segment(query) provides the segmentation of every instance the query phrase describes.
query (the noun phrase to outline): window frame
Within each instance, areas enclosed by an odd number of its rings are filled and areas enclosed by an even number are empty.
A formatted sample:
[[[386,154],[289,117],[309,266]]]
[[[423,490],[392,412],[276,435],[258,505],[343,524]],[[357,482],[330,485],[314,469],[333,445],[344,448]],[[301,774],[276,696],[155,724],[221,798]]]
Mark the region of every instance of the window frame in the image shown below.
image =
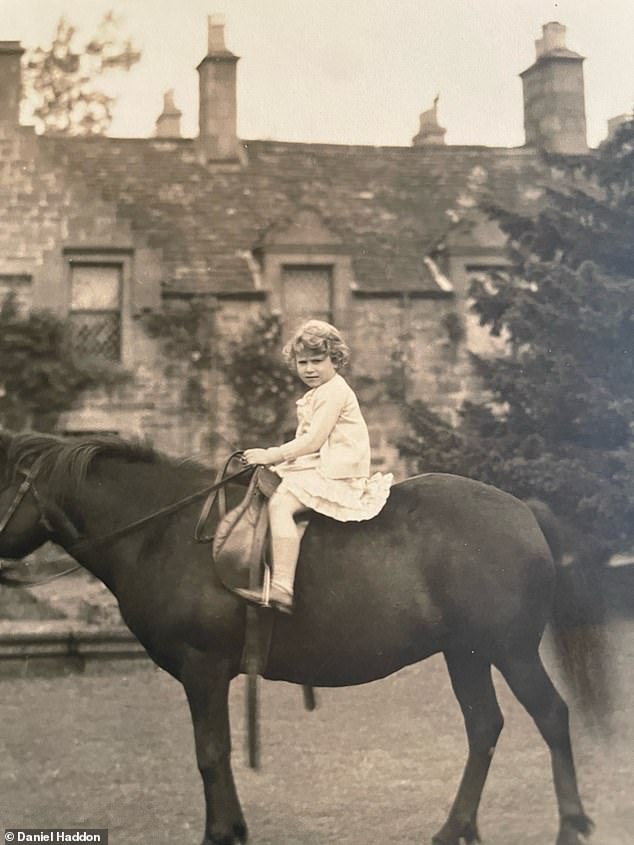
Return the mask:
[[[65,312],[72,321],[72,313],[98,313],[88,309],[72,309],[73,271],[75,267],[87,266],[91,267],[116,267],[120,275],[119,302],[119,357],[113,362],[125,366],[131,365],[132,357],[131,338],[132,326],[131,304],[132,250],[116,248],[110,249],[76,248],[71,249],[67,248],[64,252],[66,271],[66,305]]]
[[[82,315],[109,317],[114,315],[116,324],[116,352],[115,356],[103,355],[104,359],[120,362],[122,358],[122,333],[123,311],[122,307],[123,293],[123,269],[121,263],[86,262],[72,262],[71,267],[69,300],[70,298],[69,317],[73,338],[76,329],[75,320],[78,316],[80,325]],[[104,308],[74,307],[73,300],[76,288],[75,271],[81,268],[92,269],[116,269],[116,280],[117,284],[116,297],[116,307]],[[92,351],[87,343],[86,349],[76,348],[81,352],[85,352],[88,356],[102,357],[99,352]]]
[[[352,293],[356,286],[351,257],[343,251],[335,251],[329,247],[309,249],[302,247],[294,249],[287,245],[279,247],[268,247],[264,255],[263,279],[269,294],[269,301],[271,309],[281,314],[285,319],[283,304],[283,280],[282,276],[284,267],[331,267],[331,322],[345,330]]]
[[[335,265],[331,263],[319,263],[315,262],[307,263],[287,262],[280,265],[280,295],[283,315],[285,322],[290,320],[298,323],[302,320],[317,316],[318,319],[324,319],[328,322],[333,323],[335,310]],[[285,275],[287,271],[303,271],[308,272],[327,271],[327,276],[328,289],[327,293],[328,305],[325,318],[322,314],[317,315],[308,313],[304,316],[298,312],[291,312],[287,307],[287,299]],[[289,328],[293,328],[292,324]]]

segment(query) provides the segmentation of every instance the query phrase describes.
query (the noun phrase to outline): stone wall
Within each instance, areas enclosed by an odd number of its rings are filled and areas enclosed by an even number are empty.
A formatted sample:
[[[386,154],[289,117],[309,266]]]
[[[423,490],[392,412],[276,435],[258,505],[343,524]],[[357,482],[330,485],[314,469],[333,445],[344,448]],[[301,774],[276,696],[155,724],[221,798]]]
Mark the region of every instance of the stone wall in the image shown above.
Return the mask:
[[[125,437],[145,437],[161,449],[175,455],[209,454],[213,463],[233,449],[255,444],[237,443],[232,393],[223,380],[221,351],[225,343],[243,333],[256,313],[271,307],[263,293],[257,298],[219,297],[209,329],[215,351],[211,371],[199,376],[208,410],[204,413],[187,410],[182,393],[192,370],[187,361],[167,362],[161,343],[145,332],[140,304],[153,305],[145,287],[137,297],[134,285],[156,285],[156,308],[159,304],[162,267],[159,252],[152,251],[117,208],[74,177],[66,166],[47,155],[48,145],[41,144],[31,129],[0,123],[0,292],[13,286],[24,309],[47,307],[64,315],[68,306],[68,251],[120,257],[130,287],[122,314],[125,345],[122,364],[133,375],[130,383],[116,389],[97,391],[81,397],[76,408],[61,417],[59,429],[76,433],[114,431]],[[349,378],[359,393],[371,432],[376,467],[394,467],[400,476],[406,472],[394,445],[404,431],[400,403],[420,397],[450,420],[461,402],[474,388],[463,341],[450,335],[461,322],[461,297],[428,298],[405,296],[367,297],[352,295],[340,319],[354,353]],[[404,394],[394,393],[390,371],[399,356],[403,359],[406,382]],[[289,409],[288,428],[293,428],[293,408]]]
[[[14,291],[23,310],[46,307],[62,315],[68,306],[68,262],[64,250],[81,250],[83,254],[118,255],[130,265],[130,284],[144,281],[155,272],[145,244],[131,231],[130,223],[120,218],[114,205],[70,182],[66,171],[47,158],[31,129],[0,121],[0,295]],[[159,447],[175,453],[187,452],[196,438],[189,420],[184,419],[180,406],[179,374],[166,378],[159,344],[147,336],[133,307],[133,297],[128,295],[122,315],[125,342],[123,364],[133,377],[129,385],[109,391],[98,391],[81,397],[78,407],[61,417],[59,427],[61,431],[82,432],[115,431],[125,437],[148,437]]]
[[[477,392],[477,387],[469,361],[465,339],[461,301],[453,298],[390,297],[358,300],[353,311],[348,335],[353,354],[349,378],[357,389],[371,433],[374,461],[377,467],[390,467],[402,478],[409,469],[400,459],[395,445],[405,432],[403,403],[421,399],[448,421],[455,422],[457,411],[463,400]]]

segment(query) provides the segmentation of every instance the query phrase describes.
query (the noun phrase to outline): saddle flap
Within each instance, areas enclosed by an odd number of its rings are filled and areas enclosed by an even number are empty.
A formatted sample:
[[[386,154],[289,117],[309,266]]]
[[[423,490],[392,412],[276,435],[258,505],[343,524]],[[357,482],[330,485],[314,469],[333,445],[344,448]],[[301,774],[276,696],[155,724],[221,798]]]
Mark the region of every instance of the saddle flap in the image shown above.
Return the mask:
[[[212,550],[217,575],[227,588],[255,586],[261,582],[261,569],[268,530],[267,500],[274,491],[280,480],[273,472],[263,467],[258,467],[253,474],[243,501],[220,521],[213,541]]]
[[[282,479],[274,472],[266,467],[262,466],[257,468],[256,473],[256,482],[259,490],[264,496],[267,499],[271,498]]]

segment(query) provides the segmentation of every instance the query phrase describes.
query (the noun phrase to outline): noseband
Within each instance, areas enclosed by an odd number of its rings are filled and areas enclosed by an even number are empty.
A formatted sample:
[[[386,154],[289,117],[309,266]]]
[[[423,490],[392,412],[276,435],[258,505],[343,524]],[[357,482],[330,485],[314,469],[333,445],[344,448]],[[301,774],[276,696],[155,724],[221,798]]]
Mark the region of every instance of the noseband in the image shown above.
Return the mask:
[[[29,469],[17,468],[24,478],[17,490],[11,503],[6,511],[0,520],[0,535],[4,531],[28,492],[31,491],[38,507],[40,520],[48,531],[54,530],[47,518],[43,501],[41,497],[34,486],[34,482],[41,467],[41,459],[37,459]]]
[[[27,494],[31,493],[35,501],[38,512],[38,522],[52,535],[56,534],[56,529],[52,524],[47,515],[48,508],[43,498],[37,489],[34,483],[41,468],[43,458],[39,457],[28,470],[16,466],[17,471],[25,477],[18,488],[12,501],[7,510],[0,519],[0,536],[6,528]],[[13,569],[13,566],[0,565],[1,583],[5,586],[37,586],[68,574],[80,568],[79,564],[52,575],[41,578],[10,578],[4,575],[4,571]],[[61,510],[60,514],[67,529],[75,541],[80,535],[76,528]]]

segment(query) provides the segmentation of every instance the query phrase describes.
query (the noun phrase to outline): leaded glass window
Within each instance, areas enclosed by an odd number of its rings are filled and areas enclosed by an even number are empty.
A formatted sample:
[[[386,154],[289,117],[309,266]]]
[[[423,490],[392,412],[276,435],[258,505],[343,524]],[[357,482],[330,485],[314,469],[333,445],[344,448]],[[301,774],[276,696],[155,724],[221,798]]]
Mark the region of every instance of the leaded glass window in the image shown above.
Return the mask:
[[[316,265],[287,265],[282,268],[282,298],[284,319],[287,325],[291,328],[309,318],[319,319],[332,322],[332,267]]]
[[[81,354],[101,357],[118,361],[121,357],[121,315],[122,269],[120,265],[106,264],[72,263],[71,268],[71,294],[70,315],[74,348]]]

